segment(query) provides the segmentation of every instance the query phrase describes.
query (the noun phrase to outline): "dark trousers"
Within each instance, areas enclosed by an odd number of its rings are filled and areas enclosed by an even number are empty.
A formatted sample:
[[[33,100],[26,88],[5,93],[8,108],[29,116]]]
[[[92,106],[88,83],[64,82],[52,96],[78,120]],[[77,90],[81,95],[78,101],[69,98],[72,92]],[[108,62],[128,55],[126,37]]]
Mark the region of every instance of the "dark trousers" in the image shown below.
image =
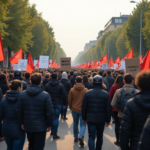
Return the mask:
[[[0,120],[0,138],[3,137],[2,132],[2,120]]]
[[[113,112],[114,117],[115,121],[115,130],[116,140],[120,141],[119,140],[119,133],[120,125],[120,121],[118,116],[118,112]]]
[[[64,116],[65,119],[66,117],[68,106],[68,102],[66,105],[66,109],[65,107],[64,109],[62,104],[61,111],[61,116]]]
[[[42,132],[27,132],[27,136],[29,143],[29,150],[44,150],[46,135],[46,131]]]
[[[103,139],[104,125],[106,124],[102,123],[88,123],[88,126],[89,140],[88,142],[89,150],[101,150],[102,149]],[[95,139],[97,135],[96,149],[95,148]]]

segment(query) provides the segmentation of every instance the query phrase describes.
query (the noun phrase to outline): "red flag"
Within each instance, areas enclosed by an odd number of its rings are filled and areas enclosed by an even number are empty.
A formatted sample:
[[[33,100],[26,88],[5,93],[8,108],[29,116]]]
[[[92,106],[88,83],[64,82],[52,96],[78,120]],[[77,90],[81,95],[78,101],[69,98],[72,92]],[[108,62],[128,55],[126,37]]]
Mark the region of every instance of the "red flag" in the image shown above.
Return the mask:
[[[114,64],[119,64],[120,62],[120,55],[114,62]]]
[[[0,61],[4,61],[5,60],[3,48],[2,39],[0,34]]]
[[[140,57],[139,55],[140,65],[142,62],[143,58],[142,54]]]
[[[86,69],[90,68],[88,67],[88,63],[86,63],[84,67]]]
[[[49,60],[49,65],[51,65],[51,62]]]
[[[56,69],[56,58],[52,63],[51,67],[49,68],[51,68],[55,67]]]
[[[109,63],[109,68],[112,67],[114,68],[113,59],[111,55]]]
[[[13,55],[9,60],[12,65],[17,64],[18,64],[19,59],[22,59],[22,49],[21,49]]]
[[[145,71],[150,69],[150,50],[149,50],[143,60],[141,64],[141,71]]]
[[[26,72],[33,73],[31,72],[35,70],[35,69],[32,59],[30,52],[29,52],[28,56],[27,67]]]
[[[123,61],[126,59],[132,59],[133,57],[133,49],[131,49],[129,53],[123,58],[120,60]]]
[[[36,65],[37,68],[39,68],[39,59]]]
[[[102,63],[108,63],[107,54],[105,56],[100,59],[99,66],[102,66]]]

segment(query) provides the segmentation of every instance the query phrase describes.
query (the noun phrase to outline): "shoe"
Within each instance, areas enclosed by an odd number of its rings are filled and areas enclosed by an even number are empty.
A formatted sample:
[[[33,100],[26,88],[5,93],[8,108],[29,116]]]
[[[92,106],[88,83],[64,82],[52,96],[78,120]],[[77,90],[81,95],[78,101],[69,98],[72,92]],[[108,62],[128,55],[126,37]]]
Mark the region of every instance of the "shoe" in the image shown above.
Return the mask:
[[[75,137],[74,142],[78,142],[78,138],[76,138]]]
[[[113,120],[112,122],[114,125],[115,121],[115,120]]]
[[[53,131],[52,130],[50,135],[53,135]]]
[[[57,135],[53,135],[53,140],[58,139],[61,137]]]
[[[79,139],[79,144],[82,148],[84,146],[84,142],[83,137],[80,136]]]
[[[120,141],[117,141],[113,143],[117,146],[120,146]]]
[[[62,119],[67,120],[69,119],[65,117]]]
[[[61,116],[61,119],[65,118],[63,117],[65,116]]]
[[[0,141],[4,141],[5,139],[6,138],[2,137],[1,136]]]

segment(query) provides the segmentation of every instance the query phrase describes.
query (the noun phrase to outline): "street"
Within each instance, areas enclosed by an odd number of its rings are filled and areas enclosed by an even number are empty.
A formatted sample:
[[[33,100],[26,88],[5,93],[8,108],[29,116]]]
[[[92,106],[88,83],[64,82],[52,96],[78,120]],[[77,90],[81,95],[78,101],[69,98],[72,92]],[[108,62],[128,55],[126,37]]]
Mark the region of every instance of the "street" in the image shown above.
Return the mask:
[[[79,143],[74,143],[73,130],[73,121],[71,111],[68,111],[68,115],[67,116],[68,120],[67,121],[63,121],[61,118],[60,121],[58,132],[58,136],[59,134],[61,138],[58,140],[53,140],[51,135],[50,137],[50,133],[47,133],[46,141],[45,145],[45,149],[43,150],[82,150],[88,150],[88,133],[86,129],[85,138],[85,144],[84,148],[80,148],[78,144]],[[105,128],[103,140],[104,140],[103,145],[103,150],[120,150],[120,148],[119,148],[113,144],[115,141],[114,124],[109,124],[111,125],[107,128]],[[0,142],[0,150],[6,150],[6,145],[4,141],[2,142]],[[26,139],[26,141],[23,150],[27,150],[28,148],[28,143]]]

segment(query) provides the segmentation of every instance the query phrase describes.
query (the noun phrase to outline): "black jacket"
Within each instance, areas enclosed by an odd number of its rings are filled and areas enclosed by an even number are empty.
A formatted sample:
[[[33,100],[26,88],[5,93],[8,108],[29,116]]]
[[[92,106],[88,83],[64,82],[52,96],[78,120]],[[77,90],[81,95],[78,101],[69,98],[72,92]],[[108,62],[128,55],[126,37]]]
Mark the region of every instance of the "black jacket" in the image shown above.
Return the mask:
[[[23,90],[26,90],[27,86],[27,83],[24,81],[22,80],[24,79],[19,76],[17,76],[13,78],[13,80],[17,79],[21,81],[22,81],[23,86]]]
[[[96,123],[101,123],[110,122],[111,114],[111,103],[108,92],[104,91],[101,86],[97,85],[98,86],[94,86],[93,89],[86,92],[83,100],[82,107],[82,118],[83,120],[87,120],[87,122]]]
[[[136,150],[138,149],[138,145],[140,138],[140,136],[142,132],[142,130],[147,119],[150,114],[150,91],[144,91],[137,93],[132,99],[128,101],[125,108],[123,117],[122,118],[120,136],[120,142],[121,150]]]
[[[30,83],[30,79],[23,79],[25,80],[22,80],[26,82],[29,87]]]
[[[75,82],[77,76],[75,74],[70,80],[70,81],[72,85],[72,88],[74,86]]]
[[[2,100],[3,96],[1,88],[0,89],[0,102]]]
[[[17,119],[16,110],[18,100],[20,93],[17,91],[9,91],[6,93],[6,97],[2,99],[1,103],[0,104],[0,120],[3,120],[2,128],[2,132],[4,136],[12,139],[19,139],[20,137],[24,132],[21,128],[21,126],[18,121]]]
[[[24,125],[25,129],[27,132],[41,132],[46,131],[47,127],[52,127],[53,123],[53,107],[51,99],[48,93],[44,92],[42,88],[40,86],[34,85],[30,85],[25,91],[21,92],[18,103],[17,108],[17,113],[18,119],[21,125],[25,124]]]
[[[63,105],[61,104],[66,105],[67,103],[67,94],[63,85],[57,80],[52,79],[47,85],[46,83],[45,90],[45,91],[49,93],[52,99],[53,105]]]
[[[85,87],[85,88],[89,89],[88,90],[92,88],[93,84],[89,82],[83,82],[83,84]]]
[[[150,150],[150,115],[149,118],[147,120],[142,133],[139,144],[139,149],[137,150]]]
[[[67,95],[67,99],[68,97],[69,92],[72,87],[72,86],[69,80],[65,78],[61,78],[60,82],[65,88]]]
[[[109,85],[108,92],[109,92],[111,88],[115,81],[115,79],[110,75],[108,75],[105,79],[107,80]]]
[[[41,86],[42,86],[43,89],[45,89],[45,85],[51,80],[49,79],[44,79]]]
[[[9,89],[8,85],[7,85],[6,81],[0,81],[0,87],[2,91],[3,96],[5,93],[6,95],[6,93]]]

